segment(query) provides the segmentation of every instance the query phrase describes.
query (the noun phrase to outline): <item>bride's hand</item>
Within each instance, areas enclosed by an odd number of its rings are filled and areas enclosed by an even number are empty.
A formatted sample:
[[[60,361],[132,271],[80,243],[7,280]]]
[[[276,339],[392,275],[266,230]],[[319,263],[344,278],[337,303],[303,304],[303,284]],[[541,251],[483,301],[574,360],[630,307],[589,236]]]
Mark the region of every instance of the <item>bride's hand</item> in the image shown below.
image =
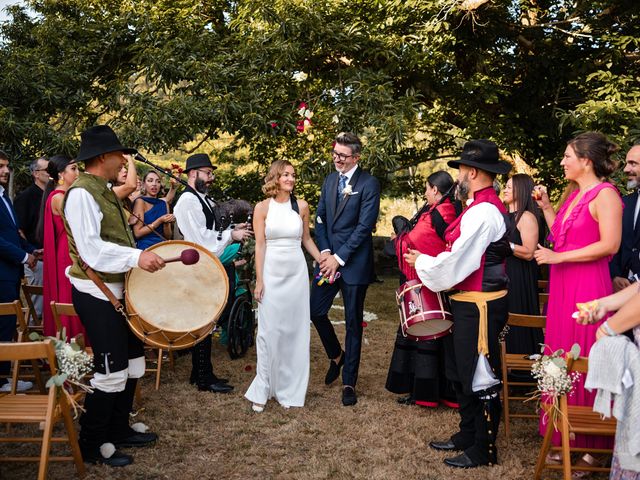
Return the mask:
[[[264,294],[264,287],[262,282],[261,281],[257,281],[255,286],[254,293],[254,298],[255,298],[257,302],[261,302],[262,299]]]

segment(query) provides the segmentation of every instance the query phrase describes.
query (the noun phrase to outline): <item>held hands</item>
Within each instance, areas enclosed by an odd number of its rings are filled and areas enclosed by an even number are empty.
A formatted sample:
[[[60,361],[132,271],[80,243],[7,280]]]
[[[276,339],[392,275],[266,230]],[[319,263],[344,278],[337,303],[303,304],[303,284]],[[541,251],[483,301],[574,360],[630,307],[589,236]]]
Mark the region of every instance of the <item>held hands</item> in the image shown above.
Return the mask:
[[[539,244],[537,246],[537,250],[535,250],[534,255],[536,261],[539,265],[544,264],[557,264],[562,262],[560,254]]]
[[[31,270],[35,269],[38,259],[32,254],[28,254],[26,264]]]
[[[139,267],[144,270],[152,273],[164,268],[165,264],[164,260],[153,252],[143,251],[140,255],[138,262]]]
[[[37,250],[33,250],[32,254],[38,261],[42,261],[44,249],[35,249]]]
[[[415,250],[408,248],[406,253],[403,255],[405,262],[409,265],[413,267],[415,265],[417,258],[422,254],[417,250]]]
[[[332,283],[335,275],[340,265],[333,255],[328,252],[324,252],[321,256],[320,265],[320,272],[322,276],[328,278],[330,283]]]

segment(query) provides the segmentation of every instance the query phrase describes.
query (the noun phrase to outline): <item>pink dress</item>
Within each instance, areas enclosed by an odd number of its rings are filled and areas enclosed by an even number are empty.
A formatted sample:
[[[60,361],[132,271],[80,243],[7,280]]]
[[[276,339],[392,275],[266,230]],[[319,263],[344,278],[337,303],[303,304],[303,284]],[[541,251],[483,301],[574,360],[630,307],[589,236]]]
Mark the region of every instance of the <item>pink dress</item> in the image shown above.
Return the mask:
[[[57,334],[56,327],[52,312],[49,306],[51,301],[62,303],[72,303],[71,284],[65,273],[66,268],[72,264],[69,254],[68,240],[62,217],[53,213],[51,207],[52,198],[56,195],[66,193],[61,190],[54,190],[47,199],[44,214],[44,227],[43,290],[43,328],[45,336],[53,336]],[[85,344],[89,344],[85,329],[77,316],[60,316],[61,325],[66,329],[66,336],[68,340],[81,333],[85,338]]]
[[[595,335],[600,323],[585,326],[578,324],[572,315],[576,310],[576,304],[612,294],[612,283],[609,271],[609,257],[604,257],[594,261],[561,263],[550,266],[549,297],[545,343],[553,351],[560,349],[568,351],[575,342],[581,346],[581,356],[588,356],[591,347],[595,342]],[[565,201],[558,212],[548,238],[554,245],[554,251],[561,252],[574,250],[582,248],[600,240],[599,225],[592,216],[589,210],[589,204],[603,189],[610,188],[616,190],[610,183],[604,182],[585,193],[564,221],[564,217],[568,207],[579,192],[575,191]],[[584,389],[584,375],[574,385],[574,390],[567,400],[570,405],[592,406],[596,392],[590,393]],[[577,435],[571,446],[594,448],[612,448],[614,438],[581,435]],[[554,432],[553,445],[561,444],[559,432]],[[547,426],[540,417],[540,432],[543,436]]]

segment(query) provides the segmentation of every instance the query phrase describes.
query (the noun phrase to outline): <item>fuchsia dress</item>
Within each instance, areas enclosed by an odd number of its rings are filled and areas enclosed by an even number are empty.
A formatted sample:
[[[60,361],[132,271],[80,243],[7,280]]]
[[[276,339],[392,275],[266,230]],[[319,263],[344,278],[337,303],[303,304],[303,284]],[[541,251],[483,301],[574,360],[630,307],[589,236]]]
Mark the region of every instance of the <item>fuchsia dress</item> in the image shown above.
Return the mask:
[[[570,262],[550,265],[550,288],[545,339],[545,343],[552,351],[563,349],[568,352],[575,342],[581,346],[580,356],[588,356],[591,347],[595,342],[597,329],[602,322],[586,326],[578,324],[572,315],[577,309],[576,304],[610,295],[613,291],[609,270],[610,256],[591,261],[585,262]],[[592,216],[589,210],[589,205],[603,189],[610,188],[616,190],[612,184],[604,182],[585,193],[572,210],[568,217],[564,219],[567,209],[578,194],[579,189],[572,193],[563,204],[557,214],[548,239],[552,242],[554,251],[561,252],[580,249],[600,240],[599,225]],[[596,393],[584,390],[584,375],[574,385],[574,390],[567,400],[570,405],[592,406]],[[613,438],[595,436],[577,435],[572,447],[611,448],[613,444]],[[559,432],[554,432],[553,445],[561,444]],[[541,413],[540,432],[543,436],[546,426]]]
[[[43,245],[44,249],[43,266],[43,328],[45,336],[55,336],[57,332],[50,305],[51,301],[62,303],[72,303],[71,284],[65,273],[66,268],[72,264],[69,254],[68,240],[62,217],[53,214],[51,206],[52,197],[59,194],[64,195],[64,190],[54,190],[47,199],[44,214],[44,238]],[[85,338],[85,343],[89,345],[85,329],[77,316],[60,316],[62,326],[66,329],[66,336],[68,340],[81,333]]]

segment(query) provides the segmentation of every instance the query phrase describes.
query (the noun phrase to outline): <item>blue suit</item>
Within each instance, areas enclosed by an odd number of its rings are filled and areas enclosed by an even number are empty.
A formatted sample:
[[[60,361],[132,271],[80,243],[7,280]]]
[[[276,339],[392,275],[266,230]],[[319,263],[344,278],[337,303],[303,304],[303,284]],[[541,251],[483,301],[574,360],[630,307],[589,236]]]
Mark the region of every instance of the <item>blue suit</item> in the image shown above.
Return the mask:
[[[624,208],[622,222],[622,233],[621,244],[618,252],[612,259],[610,263],[610,269],[611,277],[617,277],[628,278],[629,271],[640,276],[640,217],[637,221],[635,231],[633,225],[636,206],[637,201],[639,201],[637,191],[623,197]]]
[[[342,349],[327,314],[337,293],[341,291],[345,309],[346,330],[345,347],[345,359],[343,371],[343,384],[356,387],[361,347],[364,302],[368,285],[374,281],[372,232],[375,226],[379,211],[380,189],[378,180],[358,167],[350,179],[352,195],[338,195],[339,172],[333,172],[327,176],[323,184],[317,211],[315,226],[315,240],[320,250],[330,250],[332,254],[336,254],[346,264],[338,269],[342,276],[332,284],[324,283],[321,287],[314,281],[312,285],[311,298],[311,318],[317,330],[329,358],[334,359],[340,356]]]
[[[11,215],[4,201],[0,196],[0,303],[12,302],[18,299],[20,282],[24,272],[22,263],[27,253],[31,253],[35,248],[20,236],[16,222],[18,218],[10,202]],[[4,342],[13,340],[16,329],[16,317],[12,315],[0,316],[0,341]],[[10,367],[10,362],[1,362],[0,367],[0,375],[5,375],[9,373]]]

